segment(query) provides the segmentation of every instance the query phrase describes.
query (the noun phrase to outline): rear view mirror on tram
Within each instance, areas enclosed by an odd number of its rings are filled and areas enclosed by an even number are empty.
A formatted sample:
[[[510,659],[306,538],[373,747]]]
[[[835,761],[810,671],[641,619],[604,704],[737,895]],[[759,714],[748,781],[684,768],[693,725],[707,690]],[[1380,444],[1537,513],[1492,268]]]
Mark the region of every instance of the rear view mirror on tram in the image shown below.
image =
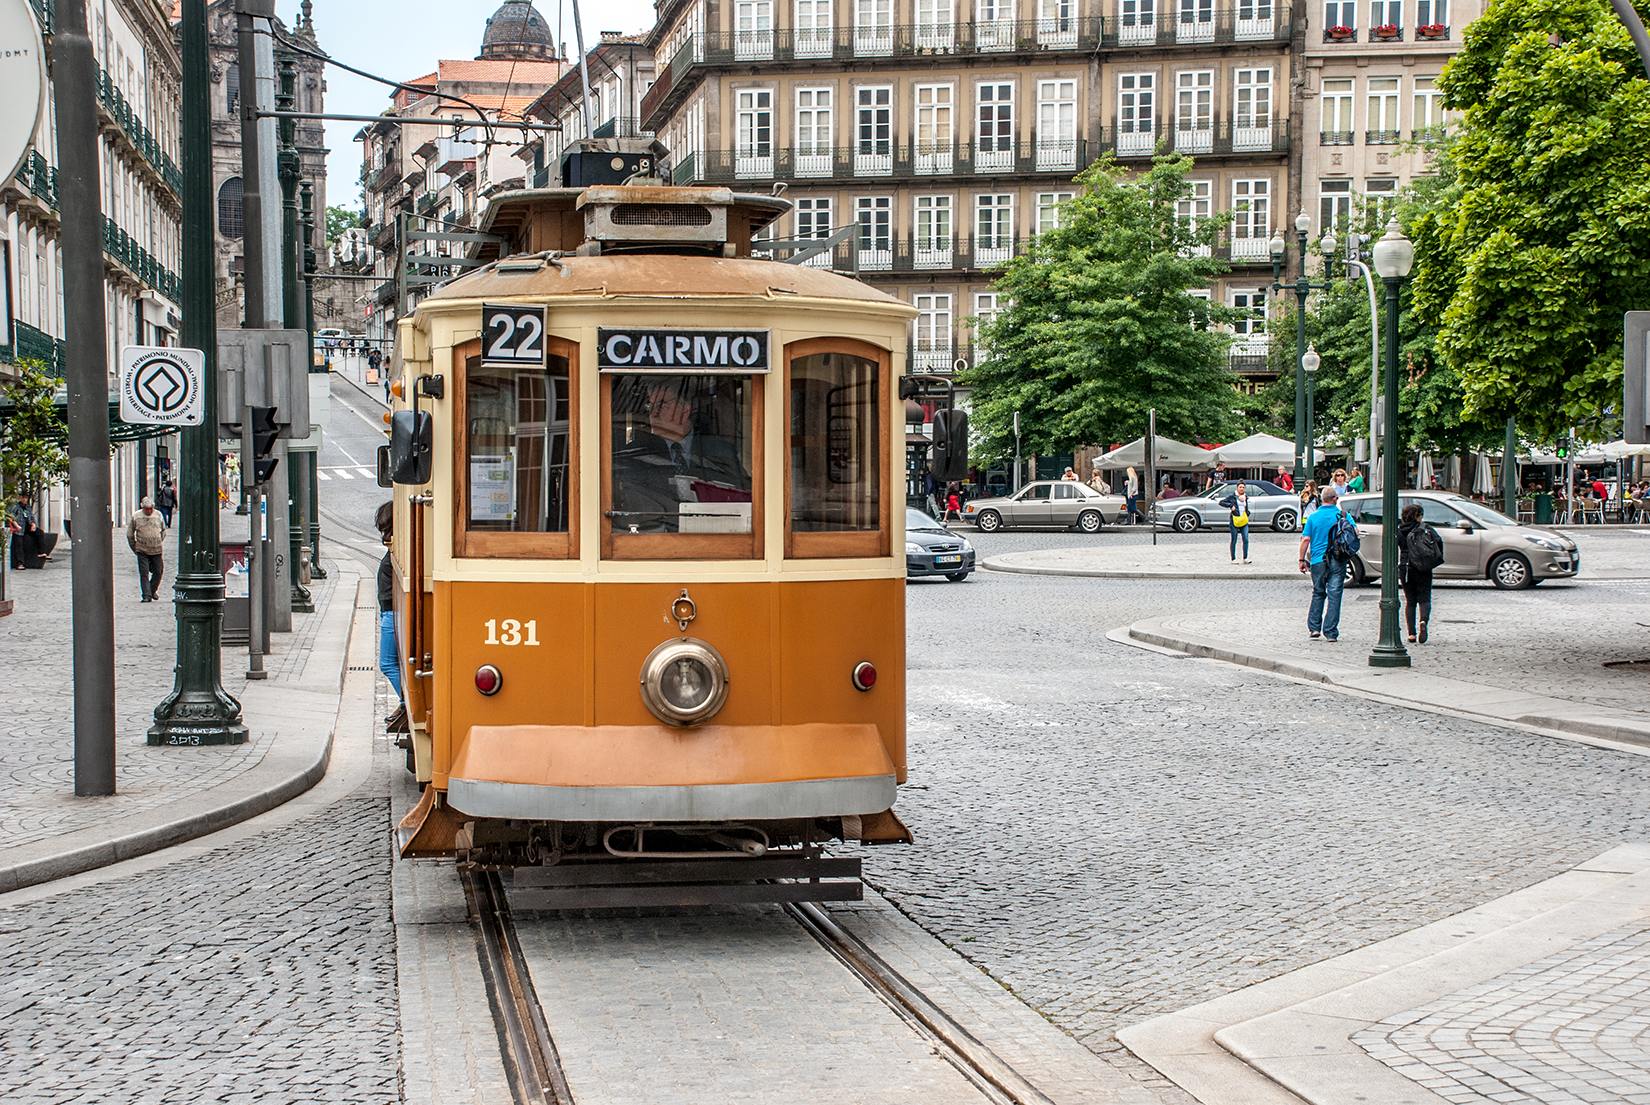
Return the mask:
[[[391,423],[390,462],[390,479],[396,485],[420,485],[430,482],[432,468],[433,419],[426,411],[395,411]]]
[[[932,468],[935,478],[942,483],[960,482],[968,478],[968,419],[965,411],[954,409],[936,411],[933,417],[933,437]]]
[[[377,486],[384,488],[390,488],[394,486],[394,481],[392,477],[392,451],[391,446],[386,444],[378,447],[377,454],[376,476]]]

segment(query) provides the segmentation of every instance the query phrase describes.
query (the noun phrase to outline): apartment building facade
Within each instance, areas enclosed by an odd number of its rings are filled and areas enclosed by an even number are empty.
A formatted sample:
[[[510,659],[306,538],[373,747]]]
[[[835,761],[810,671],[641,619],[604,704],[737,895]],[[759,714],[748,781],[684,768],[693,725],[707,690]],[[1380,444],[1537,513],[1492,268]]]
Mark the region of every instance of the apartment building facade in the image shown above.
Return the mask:
[[[851,227],[850,240],[814,262],[852,271],[918,308],[907,361],[913,371],[948,372],[977,358],[968,321],[998,310],[990,273],[1056,222],[1075,175],[1105,153],[1142,168],[1158,150],[1175,149],[1198,158],[1184,215],[1197,220],[1232,211],[1235,224],[1217,248],[1233,267],[1207,294],[1255,313],[1253,324],[1240,325],[1239,354],[1259,352],[1271,274],[1267,242],[1285,204],[1293,204],[1289,91],[1299,52],[1287,11],[1261,0],[1018,0],[868,0],[667,0],[648,39],[659,76],[643,102],[640,122],[671,150],[673,182],[721,184],[764,191],[782,182],[796,208],[773,233],[799,239],[825,238]]]
[[[178,135],[181,100],[181,64],[170,19],[171,5],[155,0],[111,0],[87,5],[88,25],[98,66],[97,95],[105,281],[106,355],[112,372],[123,344],[175,344],[180,324],[181,213]],[[0,371],[22,359],[39,359],[61,377],[66,336],[79,325],[74,304],[65,304],[58,241],[61,219],[57,190],[57,122],[51,106],[56,90],[50,84],[33,148],[17,175],[0,188],[0,247],[6,284],[0,344]],[[152,486],[154,469],[143,460],[159,453],[129,440],[119,445],[110,463],[116,517],[135,509],[140,488]],[[64,516],[65,488],[55,488],[37,506],[42,524],[55,530]],[[60,0],[31,0],[46,34],[48,64]],[[116,425],[115,441],[126,436]]]

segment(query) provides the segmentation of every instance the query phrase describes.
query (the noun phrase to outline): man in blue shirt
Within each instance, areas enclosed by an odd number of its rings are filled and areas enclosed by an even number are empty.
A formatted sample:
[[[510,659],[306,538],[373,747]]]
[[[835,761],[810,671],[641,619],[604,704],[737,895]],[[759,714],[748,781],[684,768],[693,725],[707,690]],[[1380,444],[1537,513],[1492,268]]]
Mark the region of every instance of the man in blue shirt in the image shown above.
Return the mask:
[[[1332,643],[1338,641],[1340,611],[1347,567],[1346,561],[1329,555],[1328,546],[1330,532],[1338,520],[1345,516],[1338,505],[1339,491],[1331,482],[1321,491],[1322,506],[1308,517],[1302,528],[1303,535],[1300,546],[1300,570],[1304,573],[1310,571],[1313,584],[1313,593],[1308,615],[1309,637]]]

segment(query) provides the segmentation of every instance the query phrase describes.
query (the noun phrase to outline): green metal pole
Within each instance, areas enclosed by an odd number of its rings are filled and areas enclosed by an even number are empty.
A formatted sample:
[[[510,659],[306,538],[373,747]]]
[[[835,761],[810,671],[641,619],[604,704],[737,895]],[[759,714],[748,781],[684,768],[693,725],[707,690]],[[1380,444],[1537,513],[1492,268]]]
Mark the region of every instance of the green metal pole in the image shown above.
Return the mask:
[[[1517,445],[1515,416],[1507,419],[1503,465],[1504,514],[1516,521],[1518,517],[1517,502],[1519,489],[1518,485],[1516,451]]]
[[[1382,492],[1381,635],[1367,662],[1373,667],[1410,667],[1411,659],[1402,640],[1399,617],[1398,539],[1399,519],[1398,493],[1400,460],[1398,422],[1399,289],[1402,277],[1382,277],[1386,292],[1385,347],[1385,469]]]
[[[181,335],[183,346],[201,349],[205,353],[204,406],[207,414],[201,425],[182,428],[179,463],[179,570],[175,585],[177,634],[174,690],[154,709],[155,725],[146,733],[149,745],[240,744],[249,739],[239,703],[221,686],[221,627],[226,588],[219,561],[218,512],[214,215],[207,0],[183,0],[181,27],[183,74],[181,141],[183,185]]]
[[[303,327],[299,279],[299,229],[297,193],[302,164],[295,145],[296,120],[282,117],[279,122],[278,173],[282,189],[283,287],[283,325],[290,330]],[[285,457],[289,553],[287,561],[292,611],[312,612],[314,608],[311,596],[301,581],[301,563],[304,523],[297,505],[300,500],[300,479],[290,446]],[[292,111],[295,100],[296,73],[291,55],[283,55],[280,60],[277,100],[277,111]]]
[[[1305,480],[1310,478],[1310,469],[1306,467],[1304,458],[1308,448],[1309,426],[1305,396],[1308,385],[1304,368],[1304,359],[1307,347],[1306,324],[1306,304],[1309,292],[1305,269],[1306,249],[1306,234],[1300,234],[1300,260],[1301,270],[1296,283],[1295,291],[1297,298],[1297,349],[1295,361],[1295,397],[1296,401],[1294,482],[1297,488],[1303,487]]]
[[[315,336],[314,313],[314,277],[317,267],[317,256],[314,244],[315,218],[312,181],[304,181],[301,186],[300,207],[303,230],[304,311],[311,354],[309,373],[317,373],[314,364]],[[315,448],[303,454],[304,462],[298,476],[303,485],[302,513],[306,519],[308,543],[310,551],[309,571],[312,579],[324,579],[328,576],[319,561],[318,489],[316,476],[320,440],[317,435]],[[318,435],[322,432],[318,429],[313,434]]]

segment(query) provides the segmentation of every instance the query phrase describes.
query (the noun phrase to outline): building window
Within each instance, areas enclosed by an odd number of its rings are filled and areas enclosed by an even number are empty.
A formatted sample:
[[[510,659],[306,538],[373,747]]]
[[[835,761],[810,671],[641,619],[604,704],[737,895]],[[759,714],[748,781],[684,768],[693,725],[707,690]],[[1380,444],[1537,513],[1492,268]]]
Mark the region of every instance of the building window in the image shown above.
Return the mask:
[[[892,266],[891,212],[891,197],[883,196],[857,197],[856,204],[856,217],[859,227],[860,268],[870,270],[889,270]]]
[[[794,56],[798,58],[828,58],[832,55],[833,35],[832,0],[796,0],[795,13],[795,27]]]
[[[1403,0],[1371,0],[1369,25],[1372,35],[1385,28],[1388,36],[1397,37],[1401,34],[1403,23],[1402,10]]]
[[[975,47],[983,51],[1012,49],[1015,45],[1014,10],[1013,0],[976,0],[975,37]]]
[[[1236,72],[1235,113],[1233,140],[1233,151],[1266,151],[1272,148],[1271,94],[1272,90],[1272,69],[1241,69]]]
[[[1398,184],[1397,179],[1389,177],[1366,180],[1365,185],[1365,224],[1378,235],[1392,215],[1396,203]]]
[[[1265,327],[1266,309],[1266,295],[1260,289],[1230,292],[1230,306],[1247,314],[1233,323],[1234,340],[1231,352],[1238,355],[1256,355],[1266,353]]]
[[[1190,42],[1213,42],[1215,25],[1213,12],[1214,6],[1213,0],[1179,0],[1179,17],[1176,28],[1176,41],[1181,43]]]
[[[772,91],[768,89],[757,89],[737,92],[736,139],[736,175],[742,178],[771,178],[773,173],[772,134]]]
[[[1072,170],[1076,168],[1076,81],[1039,81],[1038,86],[1038,120],[1036,166],[1037,170]]]
[[[228,113],[232,116],[236,114],[239,108],[240,92],[240,74],[238,63],[231,62],[227,67],[225,79],[225,86],[227,109]]]
[[[1324,232],[1334,231],[1344,234],[1350,220],[1351,206],[1351,182],[1346,180],[1327,180],[1320,183],[1320,226]]]
[[[1326,0],[1324,26],[1327,34],[1337,31],[1355,31],[1357,27],[1356,0]]]
[[[1417,0],[1417,27],[1441,26],[1447,28],[1449,20],[1448,15],[1448,0]]]
[[[1235,32],[1234,36],[1236,40],[1246,40],[1270,38],[1273,32],[1273,13],[1271,0],[1238,0],[1237,7]]]
[[[916,47],[920,50],[948,52],[954,47],[954,0],[916,0]]]
[[[795,156],[794,168],[797,176],[829,176],[832,172],[834,136],[832,114],[832,89],[804,89],[796,91]]]
[[[1038,44],[1045,49],[1076,45],[1076,26],[1073,18],[1074,8],[1073,0],[1040,0],[1038,10]]]
[[[1121,0],[1119,11],[1120,24],[1118,34],[1119,45],[1151,44],[1155,42],[1156,34],[1155,12],[1156,0]]]
[[[983,194],[976,197],[975,218],[974,267],[982,269],[1004,263],[1012,256],[1013,242],[1013,194]]]
[[[1368,83],[1368,92],[1366,124],[1366,144],[1394,144],[1399,141],[1400,135],[1398,124],[1399,78],[1369,78]]]
[[[922,269],[949,268],[952,262],[953,244],[953,209],[951,196],[917,196],[914,200],[914,216],[913,267]]]
[[[976,99],[978,128],[974,156],[975,171],[1011,170],[1014,161],[1013,144],[1013,84],[988,83],[976,85]]]
[[[997,317],[1003,306],[1000,293],[992,292],[974,294],[974,347],[972,363],[976,365],[989,359],[990,355],[985,341],[980,335],[982,329]]]
[[[1125,73],[1119,75],[1118,114],[1116,133],[1117,152],[1121,156],[1135,156],[1150,155],[1155,147],[1155,122],[1154,111],[1155,73]]]
[[[912,372],[948,372],[952,367],[952,297],[948,294],[921,294],[913,297],[918,313],[915,323],[915,345]]]
[[[218,195],[218,221],[219,231],[222,236],[229,239],[240,239],[243,235],[243,182],[240,176],[228,178],[220,187]]]
[[[1036,233],[1041,234],[1058,228],[1061,224],[1061,205],[1073,198],[1073,193],[1068,192],[1037,193],[1036,200]]]
[[[915,87],[916,135],[914,170],[920,174],[949,174],[953,168],[954,151],[953,108],[953,85],[919,85]]]
[[[739,59],[767,59],[773,56],[773,35],[772,0],[735,0],[735,57]]]
[[[1233,213],[1231,255],[1233,260],[1255,260],[1269,257],[1270,208],[1270,179],[1252,179],[1233,181],[1232,202]]]
[[[1321,106],[1320,145],[1351,145],[1353,137],[1353,82],[1350,78],[1322,81],[1320,98]]]
[[[1414,92],[1412,126],[1412,137],[1417,140],[1443,137],[1445,124],[1441,103],[1441,94],[1436,90],[1434,78],[1417,77],[1414,81]]]
[[[1213,181],[1203,180],[1187,182],[1191,193],[1177,202],[1177,214],[1188,233],[1194,233],[1211,215]],[[1209,256],[1211,251],[1208,245],[1191,246],[1190,253],[1195,256]]]
[[[855,173],[861,175],[886,175],[892,172],[891,114],[892,87],[861,87],[856,90],[856,120]]]
[[[796,238],[803,241],[829,238],[833,232],[833,200],[827,197],[809,197],[796,200]],[[832,251],[828,250],[803,262],[810,266],[828,268],[832,267]]]
[[[855,23],[855,55],[887,55],[893,53],[893,19],[892,0],[856,0]]]
[[[1196,154],[1212,150],[1213,128],[1212,111],[1213,71],[1184,71],[1176,74],[1176,123],[1175,152]]]

